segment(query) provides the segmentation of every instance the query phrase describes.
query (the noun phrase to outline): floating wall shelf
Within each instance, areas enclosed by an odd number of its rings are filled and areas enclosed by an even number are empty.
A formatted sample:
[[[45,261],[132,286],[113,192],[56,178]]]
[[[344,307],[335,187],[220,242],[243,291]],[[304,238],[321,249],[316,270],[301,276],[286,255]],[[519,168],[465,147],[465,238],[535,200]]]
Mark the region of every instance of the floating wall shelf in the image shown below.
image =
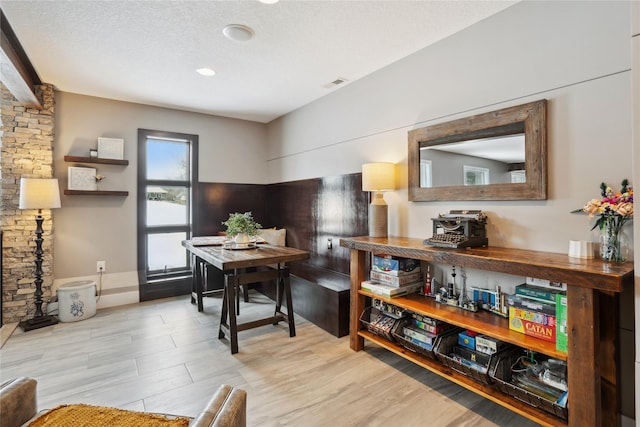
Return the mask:
[[[100,158],[94,157],[76,156],[64,155],[64,162],[99,164],[106,164],[128,166],[129,160],[111,159]],[[93,191],[81,190],[76,190],[64,189],[64,195],[75,195],[98,196],[128,196],[129,192],[127,191],[107,191],[97,190]]]
[[[80,190],[73,190],[65,189],[64,192],[65,195],[76,195],[99,196],[128,196],[129,192],[127,191],[106,191],[98,190],[94,191]]]
[[[64,157],[64,161],[67,162],[91,163],[98,164],[106,164],[121,165],[126,166],[129,164],[129,160],[109,159],[93,157],[71,156],[67,155]]]

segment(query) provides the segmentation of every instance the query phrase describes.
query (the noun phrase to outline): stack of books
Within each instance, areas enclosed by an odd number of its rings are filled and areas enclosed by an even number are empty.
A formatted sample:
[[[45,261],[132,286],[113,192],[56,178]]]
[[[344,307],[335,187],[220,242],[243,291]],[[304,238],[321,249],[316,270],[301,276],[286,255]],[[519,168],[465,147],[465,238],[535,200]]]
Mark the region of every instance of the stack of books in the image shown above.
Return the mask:
[[[566,293],[561,289],[544,286],[544,282],[538,282],[536,286],[528,283],[516,286],[516,295],[509,297],[509,324],[511,329],[548,341],[555,342],[557,350],[567,352],[567,323],[566,310],[567,306]]]
[[[404,338],[413,344],[430,351],[432,350],[439,335],[451,328],[450,324],[425,316],[413,313],[412,316],[412,323],[403,327]]]
[[[422,287],[422,275],[420,269],[420,263],[418,260],[396,257],[385,255],[374,255],[373,265],[370,275],[370,280],[362,281],[361,288],[374,294],[389,298],[400,296],[415,292]]]

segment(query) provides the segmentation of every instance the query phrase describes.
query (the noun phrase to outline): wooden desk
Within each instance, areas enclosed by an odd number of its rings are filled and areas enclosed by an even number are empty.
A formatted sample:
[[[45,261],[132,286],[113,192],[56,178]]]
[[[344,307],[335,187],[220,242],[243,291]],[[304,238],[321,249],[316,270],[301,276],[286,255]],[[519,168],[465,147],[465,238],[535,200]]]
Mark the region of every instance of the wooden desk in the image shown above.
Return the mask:
[[[284,264],[290,262],[309,259],[309,252],[289,247],[284,247],[261,244],[257,249],[239,250],[233,250],[225,249],[221,246],[194,246],[191,241],[186,240],[181,243],[189,252],[204,262],[213,266],[224,272],[225,277],[222,312],[218,338],[223,339],[228,332],[230,338],[232,355],[238,352],[237,332],[269,324],[276,324],[280,321],[287,321],[291,338],[295,335],[295,328],[289,278],[289,271]],[[263,281],[275,281],[277,289],[274,315],[266,318],[240,324],[237,324],[235,302],[237,289],[241,285]],[[247,268],[274,265],[278,267],[274,269],[246,273],[240,270]],[[282,297],[286,297],[287,309],[286,314],[281,311]]]

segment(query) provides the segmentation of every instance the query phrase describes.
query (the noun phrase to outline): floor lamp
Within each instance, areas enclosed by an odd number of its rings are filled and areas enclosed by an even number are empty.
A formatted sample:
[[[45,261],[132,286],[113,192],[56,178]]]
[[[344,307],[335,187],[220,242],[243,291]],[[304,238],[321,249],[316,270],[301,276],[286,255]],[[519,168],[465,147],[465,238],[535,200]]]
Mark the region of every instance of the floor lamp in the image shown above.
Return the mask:
[[[362,191],[376,192],[369,205],[369,237],[386,237],[388,225],[388,207],[381,192],[395,190],[395,165],[392,163],[368,163],[362,165]]]
[[[20,187],[19,209],[38,209],[38,214],[36,217],[36,241],[35,260],[35,303],[36,309],[34,317],[19,324],[24,331],[28,331],[48,326],[54,325],[59,322],[55,317],[43,314],[42,307],[43,302],[42,297],[42,273],[43,251],[42,246],[43,240],[42,236],[43,232],[42,226],[44,219],[42,216],[42,209],[61,208],[59,188],[57,179],[43,179],[21,178]]]

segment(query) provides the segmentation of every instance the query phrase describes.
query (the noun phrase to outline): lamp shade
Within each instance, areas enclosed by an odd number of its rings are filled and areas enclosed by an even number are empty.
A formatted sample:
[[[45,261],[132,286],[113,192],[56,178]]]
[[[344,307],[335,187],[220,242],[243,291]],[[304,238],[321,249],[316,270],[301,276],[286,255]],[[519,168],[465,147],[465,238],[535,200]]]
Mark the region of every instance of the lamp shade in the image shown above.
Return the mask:
[[[380,163],[368,163],[362,165],[362,191],[387,191],[395,189],[395,165],[392,163],[378,162]]]
[[[61,207],[60,194],[59,190],[58,179],[47,179],[25,178],[21,178],[20,185],[19,209],[52,209]]]

